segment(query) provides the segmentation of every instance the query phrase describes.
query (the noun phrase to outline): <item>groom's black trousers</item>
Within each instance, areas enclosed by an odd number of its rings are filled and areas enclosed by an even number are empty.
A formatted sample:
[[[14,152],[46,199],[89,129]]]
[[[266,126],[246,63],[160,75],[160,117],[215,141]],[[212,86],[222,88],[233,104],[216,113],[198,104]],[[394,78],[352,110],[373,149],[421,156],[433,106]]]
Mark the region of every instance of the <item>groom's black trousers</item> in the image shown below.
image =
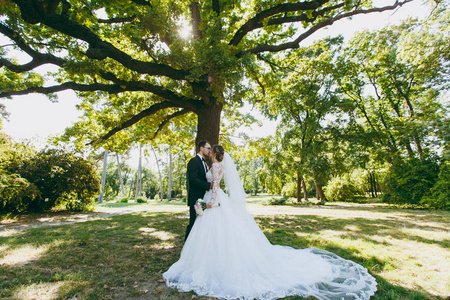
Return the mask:
[[[196,219],[196,212],[194,206],[195,205],[189,205],[189,223],[186,230],[185,236],[185,240],[186,240],[193,226]]]

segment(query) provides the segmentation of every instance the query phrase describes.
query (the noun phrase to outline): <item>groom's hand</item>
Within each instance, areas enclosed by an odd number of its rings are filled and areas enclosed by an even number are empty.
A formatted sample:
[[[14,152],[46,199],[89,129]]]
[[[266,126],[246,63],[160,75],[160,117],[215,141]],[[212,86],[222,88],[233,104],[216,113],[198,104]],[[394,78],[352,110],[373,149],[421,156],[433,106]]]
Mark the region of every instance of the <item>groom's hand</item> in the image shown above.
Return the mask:
[[[210,190],[214,189],[213,188],[213,180],[210,185]]]

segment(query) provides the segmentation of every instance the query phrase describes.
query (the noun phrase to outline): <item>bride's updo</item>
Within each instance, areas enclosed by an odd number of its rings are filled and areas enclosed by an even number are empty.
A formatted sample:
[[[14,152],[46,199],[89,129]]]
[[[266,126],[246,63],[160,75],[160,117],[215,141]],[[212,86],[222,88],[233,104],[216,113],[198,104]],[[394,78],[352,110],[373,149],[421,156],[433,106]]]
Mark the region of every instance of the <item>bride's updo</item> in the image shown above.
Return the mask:
[[[217,159],[218,162],[221,162],[223,160],[224,154],[224,148],[220,145],[214,145],[212,148],[213,151],[216,159]]]

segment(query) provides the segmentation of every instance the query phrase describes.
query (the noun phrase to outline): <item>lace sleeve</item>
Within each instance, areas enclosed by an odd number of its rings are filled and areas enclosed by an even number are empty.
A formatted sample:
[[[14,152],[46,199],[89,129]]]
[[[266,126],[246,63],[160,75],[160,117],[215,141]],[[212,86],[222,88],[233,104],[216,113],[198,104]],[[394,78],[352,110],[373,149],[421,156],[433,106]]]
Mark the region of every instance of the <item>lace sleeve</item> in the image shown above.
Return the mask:
[[[218,163],[213,163],[211,171],[212,171],[213,179],[212,194],[210,203],[214,204],[216,199],[217,193],[217,192],[220,188],[220,181],[222,177],[222,171],[223,173],[222,166]]]

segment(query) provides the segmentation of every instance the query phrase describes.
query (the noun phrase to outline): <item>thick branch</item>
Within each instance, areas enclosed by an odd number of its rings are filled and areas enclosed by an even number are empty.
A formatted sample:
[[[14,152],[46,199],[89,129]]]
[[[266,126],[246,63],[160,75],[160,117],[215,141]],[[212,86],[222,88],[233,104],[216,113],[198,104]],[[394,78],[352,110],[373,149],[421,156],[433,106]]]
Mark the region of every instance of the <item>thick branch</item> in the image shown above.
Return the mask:
[[[165,101],[163,102],[157,103],[153,105],[147,109],[134,116],[130,119],[123,123],[119,126],[114,128],[111,130],[106,134],[99,138],[99,140],[95,140],[88,144],[92,144],[99,141],[100,140],[106,140],[110,137],[114,135],[114,134],[135,124],[144,118],[152,115],[164,109],[169,108],[177,107],[179,106],[174,106],[173,102]]]
[[[126,91],[142,91],[142,89],[137,89],[133,90],[129,88],[125,88],[121,86],[116,84],[112,85],[100,84],[81,84],[73,82],[68,82],[60,85],[53,86],[49,87],[32,87],[25,90],[17,91],[0,92],[0,98],[3,98],[18,95],[25,95],[35,93],[50,94],[66,90],[83,91],[105,91],[111,94],[114,94]]]
[[[381,12],[385,11],[392,10],[414,0],[406,0],[402,2],[397,2],[391,6],[387,6],[379,8],[374,8],[366,10],[358,10],[346,13],[330,18],[319,23],[312,27],[297,38],[293,41],[278,45],[261,45],[254,48],[243,51],[236,54],[236,57],[240,58],[249,53],[274,52],[279,52],[288,49],[295,49],[299,47],[300,42],[308,37],[318,30],[322,28],[330,25],[339,20],[351,17],[352,16],[360,14],[366,14],[376,12]]]
[[[341,3],[331,7],[327,7],[321,10],[315,11],[312,14],[311,19],[305,12],[300,15],[292,16],[288,17],[286,16],[278,18],[273,18],[267,21],[267,26],[275,25],[279,25],[289,23],[306,22],[311,23],[315,21],[318,16],[324,16],[328,12],[343,7],[345,3]],[[233,38],[229,44],[232,45],[238,45],[245,35],[254,30],[261,28],[265,26],[264,22],[261,21],[256,23],[252,22],[252,24],[247,26],[245,30],[241,30],[245,25],[238,30]],[[253,20],[252,18],[249,22]]]
[[[220,5],[219,0],[212,0],[212,6],[213,10],[216,14],[218,17],[220,14]]]
[[[98,19],[98,22],[101,23],[107,24],[122,23],[130,22],[134,20],[135,20],[136,17],[134,16],[130,16],[132,17],[115,18],[109,19]]]
[[[100,74],[104,79],[109,80],[120,86],[126,86],[126,90],[140,90],[150,92],[167,100],[171,102],[180,107],[184,107],[192,109],[195,109],[195,105],[192,99],[179,95],[170,90],[166,89],[163,87],[154,85],[147,82],[133,81],[131,82],[119,79],[112,73],[104,72]]]
[[[272,16],[282,13],[299,11],[314,10],[326,3],[330,0],[315,0],[317,1],[306,2],[290,3],[280,4],[276,6],[266,10],[259,13],[254,17],[246,22],[236,33],[232,40],[230,41],[229,45],[237,45],[247,33],[251,31],[259,24],[263,22],[263,20]]]
[[[77,39],[83,40],[89,44],[89,48],[86,54],[89,58],[102,60],[109,57],[117,61],[127,68],[142,74],[166,76],[176,80],[185,79],[189,72],[175,69],[167,65],[141,61],[132,58],[131,56],[115,47],[110,43],[102,40],[99,36],[86,27],[69,19],[68,16],[55,14],[48,16],[42,13],[40,7],[35,2],[31,2],[24,0],[10,0],[19,6],[24,20],[34,23],[42,23],[60,32],[68,35]],[[146,1],[142,1],[149,5]]]
[[[199,28],[201,20],[200,12],[198,6],[197,2],[194,1],[196,0],[192,0],[191,4],[189,6],[191,14],[193,30],[193,34],[195,38],[200,38],[202,37],[202,33],[200,29]]]
[[[39,66],[47,63],[56,65],[61,67],[66,61],[53,55],[49,54],[43,54],[33,49],[29,46],[26,43],[20,36],[20,35],[4,25],[0,23],[0,33],[1,33],[9,38],[14,41],[17,46],[33,58],[31,62],[23,65],[16,65],[5,59],[0,59],[0,68],[4,66],[8,68],[10,71],[18,73],[22,72],[29,71]]]
[[[145,0],[130,0],[133,2],[140,5],[152,7],[151,3]]]

